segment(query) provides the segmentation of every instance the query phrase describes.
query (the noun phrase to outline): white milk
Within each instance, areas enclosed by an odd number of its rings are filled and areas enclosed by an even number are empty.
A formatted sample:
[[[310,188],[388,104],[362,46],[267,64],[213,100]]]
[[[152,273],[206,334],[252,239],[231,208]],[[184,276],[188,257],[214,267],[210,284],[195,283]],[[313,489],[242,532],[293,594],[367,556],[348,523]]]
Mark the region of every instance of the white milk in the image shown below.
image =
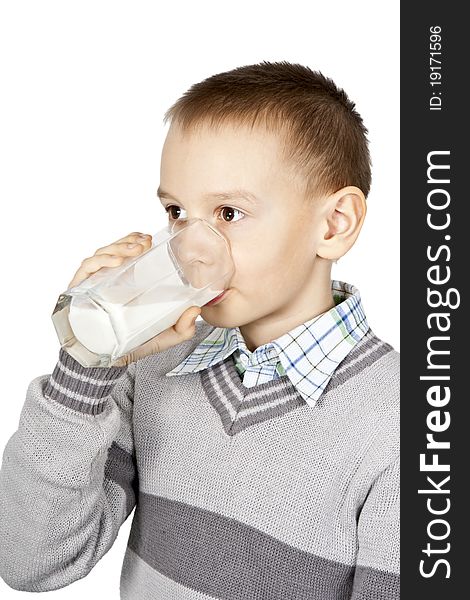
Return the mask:
[[[138,298],[126,304],[122,304],[122,291],[118,288],[107,290],[106,297],[99,301],[105,310],[97,310],[92,304],[74,303],[74,296],[71,300],[69,316],[70,325],[77,340],[94,353],[118,356],[126,354],[174,324],[185,310],[191,306],[203,305],[223,291],[210,289],[200,291],[190,286],[160,284],[158,288],[142,293]]]

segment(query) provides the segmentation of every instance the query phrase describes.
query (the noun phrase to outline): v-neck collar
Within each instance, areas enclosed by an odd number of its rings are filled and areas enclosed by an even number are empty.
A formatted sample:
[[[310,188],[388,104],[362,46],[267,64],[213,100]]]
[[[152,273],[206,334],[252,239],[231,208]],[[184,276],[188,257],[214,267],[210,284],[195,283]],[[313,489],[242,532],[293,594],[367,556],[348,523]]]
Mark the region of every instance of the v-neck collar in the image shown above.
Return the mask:
[[[199,371],[202,384],[209,402],[218,413],[221,419],[226,434],[232,436],[248,427],[287,413],[296,408],[307,405],[286,374],[276,379],[263,383],[251,388],[244,387],[236,368],[231,355],[224,360],[207,369]]]
[[[363,338],[369,330],[359,291],[356,287],[348,283],[336,280],[331,280],[331,289],[336,305],[329,310],[295,327],[288,332],[271,341],[261,345],[252,352],[248,350],[239,327],[228,328],[214,327],[181,362],[165,375],[169,377],[193,373],[209,368],[233,355],[238,364],[238,371],[243,370],[243,386],[249,388],[256,386],[286,374],[308,405],[313,408],[327,386],[336,368]]]

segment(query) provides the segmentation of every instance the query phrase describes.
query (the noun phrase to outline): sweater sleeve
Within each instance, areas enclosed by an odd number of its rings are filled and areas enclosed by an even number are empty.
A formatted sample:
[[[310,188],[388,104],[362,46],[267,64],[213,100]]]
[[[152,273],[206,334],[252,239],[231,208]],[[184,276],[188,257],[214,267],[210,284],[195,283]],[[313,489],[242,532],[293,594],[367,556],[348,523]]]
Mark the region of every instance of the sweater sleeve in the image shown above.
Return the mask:
[[[392,464],[379,475],[370,490],[361,510],[358,521],[358,551],[351,600],[399,600],[400,596],[399,554],[400,550],[400,464],[398,456]]]
[[[61,588],[85,576],[111,547],[121,526],[135,506],[137,480],[132,430],[133,400],[136,362],[124,367],[85,368],[61,347],[58,361],[52,374],[37,377],[29,383],[17,430],[5,446],[0,474],[0,575],[9,586],[17,590],[40,592]]]

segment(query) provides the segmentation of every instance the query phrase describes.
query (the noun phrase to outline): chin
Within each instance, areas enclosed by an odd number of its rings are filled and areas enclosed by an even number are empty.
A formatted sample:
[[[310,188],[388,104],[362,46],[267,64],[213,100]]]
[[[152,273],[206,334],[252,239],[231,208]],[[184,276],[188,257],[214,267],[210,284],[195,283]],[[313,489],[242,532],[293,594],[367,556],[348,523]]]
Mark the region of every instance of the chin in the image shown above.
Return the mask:
[[[222,301],[220,305],[206,306],[201,307],[200,317],[207,323],[215,327],[228,328],[233,328],[238,326],[241,320],[233,317],[234,311],[229,309]]]
[[[210,325],[215,327],[228,328],[233,328],[238,326],[239,322],[228,315],[223,315],[221,311],[216,311],[215,308],[208,307],[204,308],[202,306],[200,315],[203,320]]]

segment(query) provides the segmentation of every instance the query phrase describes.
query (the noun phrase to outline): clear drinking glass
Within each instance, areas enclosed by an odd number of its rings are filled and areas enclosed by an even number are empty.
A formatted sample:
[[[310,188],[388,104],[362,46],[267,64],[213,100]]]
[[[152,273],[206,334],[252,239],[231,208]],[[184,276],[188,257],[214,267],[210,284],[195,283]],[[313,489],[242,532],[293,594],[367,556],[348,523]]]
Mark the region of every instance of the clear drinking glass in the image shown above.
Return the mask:
[[[202,306],[219,295],[227,288],[234,271],[234,267],[228,240],[205,220],[196,218],[171,224],[152,235],[152,247],[136,257],[126,257],[118,267],[103,267],[76,286],[61,293],[52,314],[52,318],[61,346],[84,367],[108,367],[118,358],[128,353],[174,324],[185,310],[191,306]]]

